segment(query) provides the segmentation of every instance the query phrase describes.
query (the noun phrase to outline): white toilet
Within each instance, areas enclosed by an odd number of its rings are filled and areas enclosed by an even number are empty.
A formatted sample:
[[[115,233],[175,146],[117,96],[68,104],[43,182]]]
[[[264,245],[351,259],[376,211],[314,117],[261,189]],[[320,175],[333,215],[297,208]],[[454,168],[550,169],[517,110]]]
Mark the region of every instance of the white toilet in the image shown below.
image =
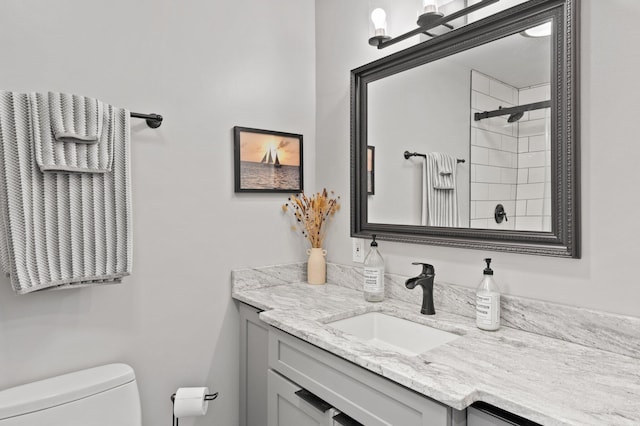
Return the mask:
[[[109,364],[11,388],[0,392],[0,426],[141,426],[141,414],[138,390],[134,372],[130,366],[123,364]]]

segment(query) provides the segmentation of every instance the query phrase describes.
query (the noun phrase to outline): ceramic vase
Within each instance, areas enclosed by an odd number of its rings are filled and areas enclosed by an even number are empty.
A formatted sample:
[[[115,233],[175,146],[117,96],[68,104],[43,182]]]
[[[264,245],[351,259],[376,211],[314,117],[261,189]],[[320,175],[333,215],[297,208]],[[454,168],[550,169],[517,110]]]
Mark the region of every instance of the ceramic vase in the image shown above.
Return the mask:
[[[309,284],[326,284],[326,262],[325,258],[327,251],[321,248],[312,248],[307,250],[307,254],[309,255],[307,267],[307,280]]]

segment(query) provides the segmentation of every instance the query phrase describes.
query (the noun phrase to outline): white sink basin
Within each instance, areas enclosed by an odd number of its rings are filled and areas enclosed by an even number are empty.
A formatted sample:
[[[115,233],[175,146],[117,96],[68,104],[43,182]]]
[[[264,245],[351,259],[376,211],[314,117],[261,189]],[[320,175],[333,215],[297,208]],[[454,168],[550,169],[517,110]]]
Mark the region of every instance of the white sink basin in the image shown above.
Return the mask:
[[[459,338],[459,335],[433,328],[425,325],[377,312],[371,312],[327,323],[327,325],[364,340],[382,349],[391,349],[407,355],[414,356]]]

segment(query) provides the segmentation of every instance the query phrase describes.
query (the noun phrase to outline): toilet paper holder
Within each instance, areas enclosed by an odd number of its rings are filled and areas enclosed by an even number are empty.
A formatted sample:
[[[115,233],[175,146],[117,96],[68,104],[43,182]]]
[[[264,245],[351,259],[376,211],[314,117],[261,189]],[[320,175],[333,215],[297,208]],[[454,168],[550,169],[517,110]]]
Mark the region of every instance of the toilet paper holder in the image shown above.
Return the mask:
[[[218,396],[218,392],[217,392],[210,394],[206,394],[204,400],[207,401],[211,401],[215,400]],[[172,426],[179,426],[179,419],[174,416],[173,411],[173,406],[172,409]],[[176,393],[173,393],[171,396],[172,405],[175,404]]]
[[[205,395],[205,399],[206,401],[210,401],[215,400],[218,396],[218,392],[216,392],[212,394],[207,394]],[[175,393],[171,395],[171,400],[173,404],[175,401],[176,393]]]

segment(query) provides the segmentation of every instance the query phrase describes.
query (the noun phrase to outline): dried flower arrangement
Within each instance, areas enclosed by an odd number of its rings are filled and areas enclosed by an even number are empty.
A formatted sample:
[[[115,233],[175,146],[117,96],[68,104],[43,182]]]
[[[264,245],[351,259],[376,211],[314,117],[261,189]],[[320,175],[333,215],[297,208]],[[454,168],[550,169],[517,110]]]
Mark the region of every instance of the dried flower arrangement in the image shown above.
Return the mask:
[[[339,201],[340,197],[330,198],[326,188],[321,192],[317,193],[308,198],[304,193],[290,196],[287,202],[281,207],[284,212],[290,211],[295,221],[292,230],[301,232],[304,237],[311,243],[312,248],[321,248],[325,237],[326,226],[322,227],[340,208]],[[330,191],[331,197],[334,197],[334,192]]]

